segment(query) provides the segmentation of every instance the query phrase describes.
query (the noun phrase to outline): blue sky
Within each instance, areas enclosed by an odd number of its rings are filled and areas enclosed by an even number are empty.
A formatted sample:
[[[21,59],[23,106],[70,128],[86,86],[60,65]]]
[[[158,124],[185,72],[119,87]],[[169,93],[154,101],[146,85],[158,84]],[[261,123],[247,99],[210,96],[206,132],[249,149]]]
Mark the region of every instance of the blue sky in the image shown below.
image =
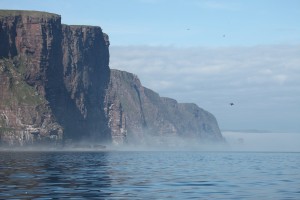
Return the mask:
[[[253,0],[249,1],[241,0],[89,0],[85,1],[79,0],[46,0],[42,1],[34,0],[0,0],[0,7],[3,9],[17,9],[40,10],[57,13],[62,15],[62,22],[68,24],[83,24],[101,26],[110,36],[112,41],[112,45],[148,45],[199,46],[221,46],[244,45],[279,44],[291,44],[300,43],[300,24],[297,19],[300,19],[300,1],[296,0]]]
[[[38,10],[56,13],[62,15],[62,22],[66,24],[79,24],[100,26],[110,36],[110,67],[135,73],[140,77],[142,84],[156,91],[162,96],[167,96],[176,99],[180,102],[193,102],[214,114],[223,130],[236,130],[255,129],[275,131],[281,131],[300,132],[300,11],[300,0],[294,0],[183,0],[96,0],[92,1],[72,0],[46,0],[42,1],[34,0],[0,0],[0,9],[9,9]],[[229,106],[228,102],[234,102],[235,106]]]

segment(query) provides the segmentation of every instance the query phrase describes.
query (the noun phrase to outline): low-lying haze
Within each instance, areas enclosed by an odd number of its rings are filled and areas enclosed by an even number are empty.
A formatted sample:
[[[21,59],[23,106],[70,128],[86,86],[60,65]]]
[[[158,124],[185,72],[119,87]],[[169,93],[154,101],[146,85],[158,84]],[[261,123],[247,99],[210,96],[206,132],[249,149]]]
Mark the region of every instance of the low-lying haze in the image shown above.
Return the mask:
[[[300,133],[284,133],[280,132],[276,133],[268,132],[238,132],[226,131],[221,134],[226,138],[228,145],[228,149],[232,151],[262,151],[293,152],[300,152]]]

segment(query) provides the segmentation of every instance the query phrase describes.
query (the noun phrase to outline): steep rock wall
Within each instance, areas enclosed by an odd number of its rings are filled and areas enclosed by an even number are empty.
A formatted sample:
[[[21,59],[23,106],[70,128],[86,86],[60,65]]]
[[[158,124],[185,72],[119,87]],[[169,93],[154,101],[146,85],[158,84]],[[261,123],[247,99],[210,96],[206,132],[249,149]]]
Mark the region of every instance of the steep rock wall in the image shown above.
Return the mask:
[[[34,140],[48,141],[53,136],[61,141],[63,129],[56,121],[49,104],[50,100],[46,100],[50,95],[49,91],[51,90],[53,95],[60,94],[62,79],[58,77],[62,74],[60,59],[61,52],[60,48],[61,42],[60,34],[61,30],[60,21],[60,16],[54,14],[38,12],[14,11],[0,11],[0,40],[1,44],[0,53],[0,58],[10,59],[11,60],[1,61],[2,72],[1,73],[1,83],[3,92],[0,94],[1,98],[0,114],[10,122],[2,126],[1,142],[6,143],[20,145],[30,143]],[[56,95],[53,99],[60,99]],[[40,101],[35,101],[35,99],[40,99]],[[8,85],[5,79],[9,81]],[[19,95],[23,93],[22,97]]]
[[[5,119],[11,116],[11,121],[18,116],[23,115],[22,119],[18,119],[22,125],[14,124],[1,125],[1,142],[12,144],[26,144],[27,139],[31,144],[32,137],[44,139],[49,138],[54,132],[46,127],[45,131],[35,130],[27,132],[30,137],[19,137],[16,139],[5,135],[18,135],[17,130],[23,130],[25,126],[41,127],[47,121],[48,124],[55,124],[56,134],[60,141],[62,136],[67,140],[80,140],[84,139],[99,142],[110,141],[110,131],[103,110],[104,88],[107,87],[109,76],[109,68],[108,64],[109,58],[108,47],[109,43],[108,36],[102,33],[101,27],[83,26],[72,26],[62,25],[60,16],[55,14],[33,11],[0,11],[0,42],[1,46],[0,51],[1,67],[7,70],[2,70],[0,82],[4,92],[0,93],[0,113]],[[8,93],[12,96],[17,96],[12,90],[12,83],[7,89],[7,77],[11,83],[15,81],[20,82],[31,90],[38,98],[43,99],[43,109],[50,117],[46,118],[38,117],[42,120],[33,120],[33,116],[43,114],[39,111],[35,110],[40,107],[40,102],[31,104],[33,114],[28,115],[24,114],[16,114],[21,109],[28,107],[28,103],[22,103],[18,97],[13,106],[7,107],[4,102],[12,100],[6,97]],[[17,72],[13,77],[8,75],[13,71]],[[15,84],[15,88],[22,91],[22,88]],[[15,67],[13,62],[17,63],[19,68]],[[13,140],[21,140],[21,142],[17,142]],[[10,61],[3,61],[8,58]]]
[[[17,59],[11,60],[6,59],[4,60],[0,60],[0,131],[0,141],[2,145],[19,146],[23,146],[28,144],[32,145],[36,143],[56,145],[62,140],[62,128],[55,120],[48,103],[43,96],[39,95],[35,89],[24,81],[21,74],[22,67]]]
[[[117,144],[121,144],[125,142],[132,144],[161,145],[163,146],[170,145],[176,145],[176,143],[186,139],[195,140],[199,142],[215,141],[220,142],[224,141],[215,118],[213,115],[194,104],[182,104],[173,99],[161,97],[155,92],[142,86],[137,76],[127,72],[116,70],[111,70],[111,77],[105,100],[105,108],[108,118],[110,118],[110,126],[112,129],[112,135],[113,141]]]
[[[63,56],[64,84],[68,94],[68,99],[66,105],[68,109],[69,116],[64,118],[65,122],[65,126],[69,127],[70,131],[67,137],[80,140],[85,139],[85,140],[90,139],[94,142],[95,140],[102,141],[110,141],[111,139],[110,130],[107,125],[108,121],[103,111],[104,91],[107,87],[110,75],[109,64],[109,54],[108,47],[109,43],[107,35],[103,33],[100,27],[88,26],[74,26],[62,25],[63,39],[62,44]]]
[[[175,137],[180,139],[189,138],[199,140],[223,141],[215,117],[194,104],[181,104],[170,98],[163,98],[153,91],[142,86],[137,76],[126,72],[109,69],[109,38],[99,27],[89,26],[76,26],[62,25],[60,16],[55,14],[32,11],[0,11],[0,140],[3,145],[56,144],[64,142],[83,141],[91,143],[97,143],[112,142],[118,144],[166,144]]]

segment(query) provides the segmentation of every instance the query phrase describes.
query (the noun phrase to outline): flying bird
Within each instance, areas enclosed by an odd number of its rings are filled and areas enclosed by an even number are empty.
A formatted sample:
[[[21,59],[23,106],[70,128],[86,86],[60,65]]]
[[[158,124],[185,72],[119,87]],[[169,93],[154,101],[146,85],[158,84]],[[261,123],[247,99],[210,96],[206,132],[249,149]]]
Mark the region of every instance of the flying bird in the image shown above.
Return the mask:
[[[231,106],[233,106],[235,104],[231,102],[231,103],[228,104]]]

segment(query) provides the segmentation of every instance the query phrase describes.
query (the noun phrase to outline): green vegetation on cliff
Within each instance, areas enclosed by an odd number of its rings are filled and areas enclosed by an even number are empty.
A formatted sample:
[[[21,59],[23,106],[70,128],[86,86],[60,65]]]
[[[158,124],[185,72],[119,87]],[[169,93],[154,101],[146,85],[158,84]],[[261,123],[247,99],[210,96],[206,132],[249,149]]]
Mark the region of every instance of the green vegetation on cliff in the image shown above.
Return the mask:
[[[2,80],[1,84],[2,91],[0,91],[4,93],[6,89],[9,96],[3,96],[3,102],[6,106],[10,106],[14,104],[21,105],[36,106],[40,104],[45,102],[45,100],[42,96],[38,95],[37,91],[31,86],[27,84],[24,80],[25,65],[22,59],[16,57],[13,59],[4,59],[0,60],[0,73],[1,79],[6,79],[7,81]]]
[[[30,85],[26,81],[26,71],[28,66],[24,60],[19,57],[15,57],[12,59],[0,59],[0,144],[11,146],[18,146],[31,145],[34,141],[38,141],[44,144],[57,144],[57,140],[61,138],[62,129],[58,123],[52,123],[52,115],[47,102],[44,96],[40,95],[35,87]]]
[[[46,102],[45,99],[36,92],[35,88],[27,84],[24,80],[25,71],[26,65],[22,59],[18,57],[14,57],[13,59],[0,59],[0,110],[2,110],[2,113],[0,113],[0,138],[5,134],[12,134],[19,129],[10,125],[10,120],[8,119],[6,111],[9,110],[14,110],[16,111],[15,115],[18,116],[18,112],[25,112],[29,116],[34,115],[30,112],[38,107],[42,108],[44,106],[39,106]],[[24,115],[20,119],[26,118]],[[16,121],[12,123],[17,123]]]
[[[20,15],[29,17],[48,18],[59,17],[61,16],[56,14],[45,12],[37,11],[33,11],[17,10],[0,10],[0,19],[5,17],[14,16],[20,16]]]

